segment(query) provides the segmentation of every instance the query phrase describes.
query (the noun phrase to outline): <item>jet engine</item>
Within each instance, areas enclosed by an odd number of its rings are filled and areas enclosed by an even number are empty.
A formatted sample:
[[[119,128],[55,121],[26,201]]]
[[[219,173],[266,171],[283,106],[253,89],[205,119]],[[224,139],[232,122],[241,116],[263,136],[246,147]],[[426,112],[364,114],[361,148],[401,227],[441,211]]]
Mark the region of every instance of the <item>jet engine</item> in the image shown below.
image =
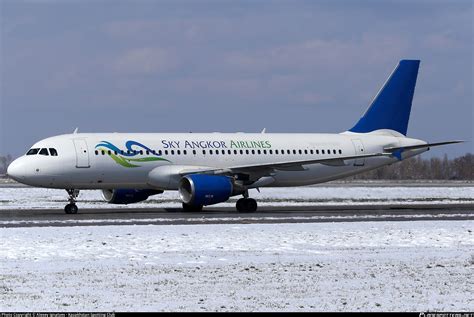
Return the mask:
[[[185,204],[197,206],[210,205],[226,201],[232,196],[237,195],[243,192],[243,190],[239,190],[235,185],[230,177],[225,176],[201,174],[192,174],[183,177],[180,181],[179,188],[180,197]]]
[[[164,193],[160,190],[144,189],[105,189],[107,190],[102,190],[102,194],[104,199],[109,203],[114,204],[130,204],[140,202],[146,200],[149,196]]]

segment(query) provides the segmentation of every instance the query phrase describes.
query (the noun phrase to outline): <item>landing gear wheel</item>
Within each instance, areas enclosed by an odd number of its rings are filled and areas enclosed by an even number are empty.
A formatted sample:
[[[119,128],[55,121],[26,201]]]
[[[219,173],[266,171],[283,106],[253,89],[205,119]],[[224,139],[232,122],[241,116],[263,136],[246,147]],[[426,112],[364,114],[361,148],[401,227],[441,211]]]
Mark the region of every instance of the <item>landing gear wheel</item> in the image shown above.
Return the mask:
[[[249,198],[242,198],[238,200],[236,204],[236,207],[239,212],[255,212],[257,209],[257,203],[255,199]]]
[[[75,204],[71,203],[69,204],[67,204],[64,209],[66,214],[76,214],[78,212],[78,208]]]
[[[70,203],[66,205],[64,209],[66,214],[77,214],[78,210],[78,208],[75,203],[76,203],[76,199],[79,194],[79,190],[75,189],[66,189],[67,192],[69,196],[68,200],[69,202]]]
[[[183,211],[188,212],[198,212],[202,211],[203,207],[202,205],[192,205],[184,203],[182,203],[182,205]]]

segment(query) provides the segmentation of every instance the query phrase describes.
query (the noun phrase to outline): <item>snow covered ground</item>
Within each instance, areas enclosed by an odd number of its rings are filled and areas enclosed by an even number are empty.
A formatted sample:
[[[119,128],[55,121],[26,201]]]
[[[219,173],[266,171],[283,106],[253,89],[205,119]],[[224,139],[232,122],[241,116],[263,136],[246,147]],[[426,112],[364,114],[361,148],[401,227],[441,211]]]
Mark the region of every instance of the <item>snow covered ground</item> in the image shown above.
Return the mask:
[[[474,187],[470,186],[460,187],[406,187],[402,186],[388,187],[356,187],[352,186],[334,187],[321,187],[263,188],[259,194],[256,190],[251,190],[250,195],[258,201],[260,206],[322,205],[347,204],[388,204],[419,203],[424,204],[463,203],[474,203]],[[0,188],[0,209],[37,208],[57,208],[62,209],[67,201],[67,193],[63,190],[23,187]],[[159,195],[152,196],[146,201],[131,205],[135,208],[159,208],[180,207],[181,203],[177,192],[169,191]],[[79,208],[127,208],[127,205],[111,205],[106,203],[101,196],[101,191],[81,191],[78,200]],[[237,197],[217,206],[234,206]]]
[[[74,311],[83,310],[106,311],[152,311],[156,310],[173,311],[331,311],[335,310],[402,311],[474,311],[474,221],[416,221],[412,222],[378,222],[218,225],[162,225],[4,228],[0,229],[0,311]]]

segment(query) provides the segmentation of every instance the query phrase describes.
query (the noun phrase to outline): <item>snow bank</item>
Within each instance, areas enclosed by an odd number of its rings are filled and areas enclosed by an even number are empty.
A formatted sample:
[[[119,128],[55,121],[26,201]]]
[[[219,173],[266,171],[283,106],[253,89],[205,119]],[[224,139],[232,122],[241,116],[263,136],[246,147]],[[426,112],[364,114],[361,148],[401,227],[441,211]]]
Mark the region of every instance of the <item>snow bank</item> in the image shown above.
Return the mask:
[[[407,202],[427,204],[458,203],[474,203],[474,187],[467,186],[465,187],[302,187],[280,188],[262,188],[260,194],[255,190],[251,190],[251,196],[257,199],[260,206],[320,205],[343,204],[402,204]],[[36,188],[0,188],[0,209],[37,208],[63,208],[67,201],[67,193],[63,190]],[[146,201],[131,205],[135,208],[159,208],[180,207],[181,203],[177,192],[169,191],[159,195],[152,196]],[[99,190],[94,191],[81,191],[78,200],[79,208],[127,208],[127,205],[109,205],[103,199]],[[220,206],[234,206],[237,198],[232,198],[229,202],[218,205]]]
[[[154,225],[83,227],[4,228],[0,230],[0,284],[1,310],[14,311],[48,310],[145,311],[153,310],[176,311],[269,311],[309,311],[357,310],[382,311],[424,311],[428,310],[473,311],[472,287],[474,280],[474,221],[417,221],[413,222],[378,222],[279,224],[165,226]]]

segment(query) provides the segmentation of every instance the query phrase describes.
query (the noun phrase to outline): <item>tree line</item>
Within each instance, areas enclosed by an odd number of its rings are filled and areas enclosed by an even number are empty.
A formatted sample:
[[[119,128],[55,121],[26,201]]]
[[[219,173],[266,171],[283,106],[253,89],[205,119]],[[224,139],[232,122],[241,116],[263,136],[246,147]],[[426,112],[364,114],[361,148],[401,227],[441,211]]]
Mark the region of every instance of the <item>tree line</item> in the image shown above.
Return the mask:
[[[405,160],[401,162],[386,166],[347,178],[349,180],[411,180],[421,179],[430,180],[474,180],[474,155],[469,153],[459,157],[449,160],[446,154],[441,158],[436,157],[424,159],[419,156]],[[8,166],[12,160],[11,155],[0,156],[0,175],[5,174]]]
[[[390,165],[346,178],[356,180],[415,180],[419,179],[430,180],[474,180],[474,155],[468,153],[464,155],[453,159],[448,159],[446,153],[443,158],[434,157],[425,159],[418,156]]]
[[[8,155],[4,156],[0,156],[0,175],[5,174],[8,166],[12,161],[12,159],[11,155]]]

